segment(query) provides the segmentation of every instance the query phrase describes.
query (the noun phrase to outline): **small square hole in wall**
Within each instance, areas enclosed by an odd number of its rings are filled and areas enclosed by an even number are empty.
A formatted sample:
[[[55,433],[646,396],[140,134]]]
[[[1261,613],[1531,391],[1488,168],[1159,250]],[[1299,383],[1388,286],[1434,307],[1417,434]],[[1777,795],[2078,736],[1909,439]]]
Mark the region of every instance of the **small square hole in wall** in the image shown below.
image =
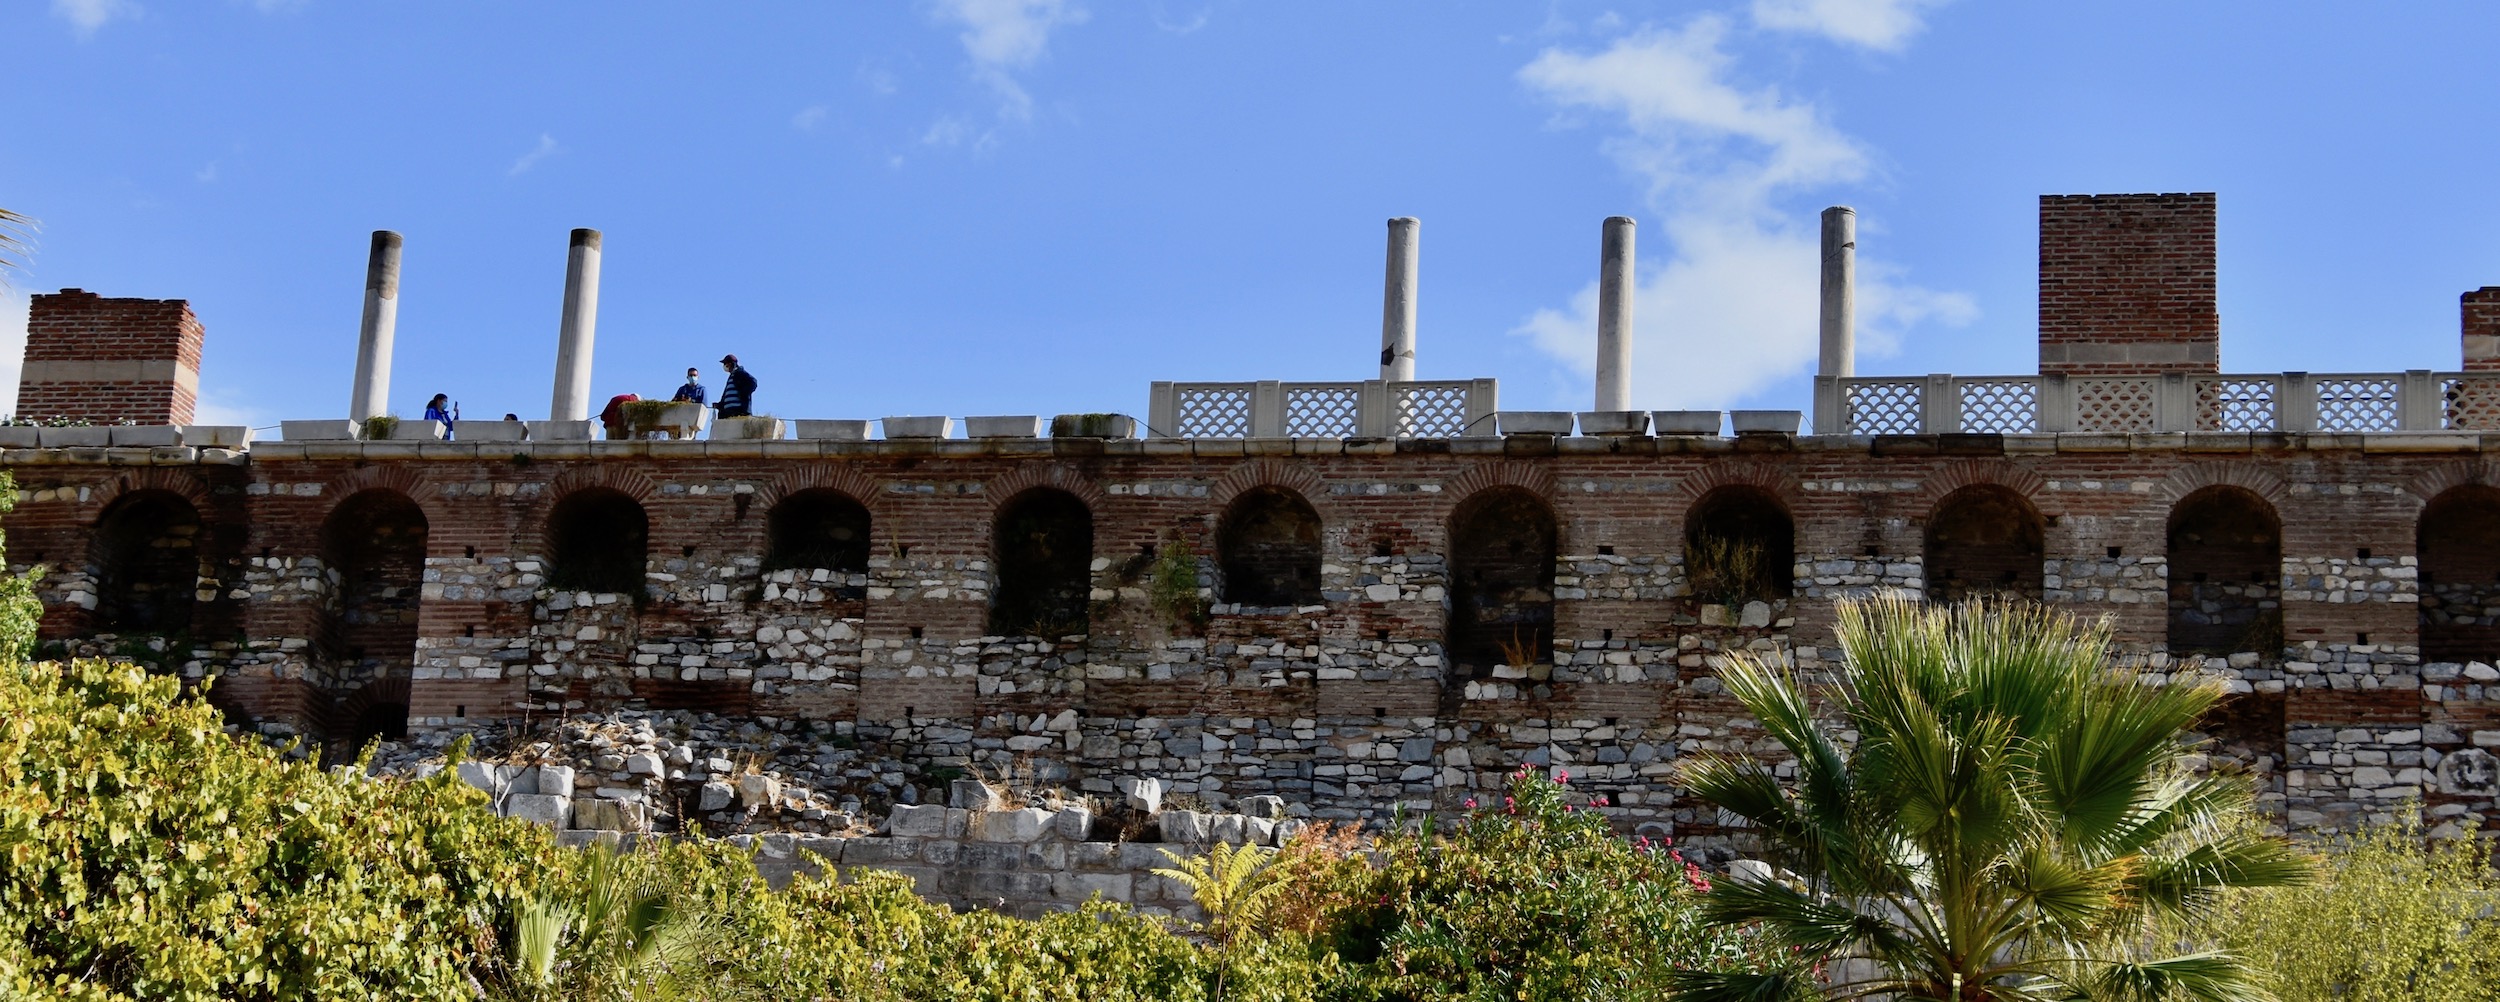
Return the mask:
[[[463,626],[463,636],[469,638],[474,638],[476,628],[474,624],[469,624]]]
[[[463,547],[465,556],[470,559],[476,558],[476,547],[473,545]]]
[[[1383,628],[1375,631],[1376,640],[1382,642],[1386,642],[1390,640],[1390,630]]]
[[[454,717],[458,718],[466,718],[466,709],[465,705],[456,705]]]
[[[1151,543],[1141,543],[1139,549],[1139,557],[1146,559],[1151,559],[1155,557],[1155,546]]]
[[[896,549],[898,557],[908,557],[911,549],[911,544],[897,544]]]
[[[261,550],[260,556],[264,559],[270,558],[274,552],[274,547],[264,546]]]
[[[1375,718],[1383,718],[1387,715],[1385,707],[1374,707],[1373,711]]]
[[[2106,548],[2106,556],[2113,559],[2118,558],[2122,555],[2122,547],[2118,546],[2110,546]]]
[[[2198,582],[2203,582],[2207,580],[2207,573],[2201,571],[2193,573],[2192,580]]]
[[[1611,641],[1613,638],[1614,631],[1611,629],[1602,630],[1602,639],[1605,641]]]
[[[2370,559],[2372,556],[2372,550],[2367,547],[2357,548],[2356,555],[2356,559]]]
[[[911,639],[924,639],[924,627],[918,626],[914,626],[909,629]]]
[[[904,709],[904,716],[907,720],[916,717],[916,707],[908,705]]]
[[[685,557],[692,557],[695,553],[696,547],[690,544],[681,547],[681,555]]]
[[[1374,541],[1371,554],[1376,557],[1389,557],[1393,555],[1391,543],[1385,540]]]
[[[1863,557],[1870,559],[1877,558],[1879,555],[1878,547],[1870,546],[1864,549]]]
[[[1599,545],[1597,549],[1598,555],[1613,556],[1615,551],[1613,545]]]
[[[2355,643],[2358,645],[2366,645],[2370,643],[2368,633],[2355,633]]]

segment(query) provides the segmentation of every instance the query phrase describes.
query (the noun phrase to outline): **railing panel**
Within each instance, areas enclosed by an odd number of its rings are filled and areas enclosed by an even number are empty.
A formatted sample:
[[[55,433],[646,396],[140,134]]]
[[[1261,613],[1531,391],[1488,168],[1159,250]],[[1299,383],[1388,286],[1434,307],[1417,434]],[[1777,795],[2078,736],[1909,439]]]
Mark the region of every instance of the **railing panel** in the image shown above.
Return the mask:
[[[1284,415],[1283,428],[1286,436],[1301,438],[1350,438],[1360,435],[1362,384],[1358,382],[1333,382],[1329,383],[1286,383],[1282,385]]]
[[[1961,431],[1965,433],[1994,434],[2031,434],[2040,430],[2041,397],[2039,380],[2035,377],[1957,377],[1952,381],[1958,400]]]
[[[2334,375],[2313,376],[2315,399],[2315,430],[2323,432],[2372,432],[2401,430],[2403,426],[2401,411],[2402,376],[2396,374]]]
[[[2280,430],[2280,377],[2271,375],[2243,376],[2198,376],[2192,379],[2195,405],[2195,430],[2227,432],[2271,432]]]
[[[1918,435],[1924,431],[1924,380],[1919,378],[1876,378],[1854,377],[1842,381],[1842,401],[1848,433],[1855,435]]]
[[[1182,438],[1241,438],[1249,436],[1252,426],[1252,407],[1256,383],[1175,383],[1173,387],[1175,416],[1171,435]]]
[[[1469,434],[1470,396],[1475,384],[1470,381],[1434,381],[1390,383],[1395,438],[1455,438]]]

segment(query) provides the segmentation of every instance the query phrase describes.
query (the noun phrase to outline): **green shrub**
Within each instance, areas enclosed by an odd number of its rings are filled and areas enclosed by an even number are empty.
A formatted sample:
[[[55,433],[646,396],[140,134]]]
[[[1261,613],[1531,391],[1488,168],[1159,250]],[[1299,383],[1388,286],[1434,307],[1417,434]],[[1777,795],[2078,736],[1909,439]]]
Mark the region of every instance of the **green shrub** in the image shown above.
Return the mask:
[[[2327,852],[2321,881],[2309,886],[2234,892],[2178,930],[2188,940],[2221,944],[2267,976],[2282,1002],[2399,1002],[2404,999],[2473,1002],[2500,999],[2500,876],[2489,864],[2489,844],[2470,837],[2427,842],[2416,824],[2375,827]]]
[[[1444,831],[1388,836],[1379,844],[1377,868],[1353,857],[1333,870],[1322,893],[1335,903],[1321,921],[1323,944],[1340,954],[1356,976],[1343,997],[1387,1000],[1656,998],[1672,969],[1737,969],[1766,962],[1749,930],[1704,925],[1695,907],[1710,883],[1669,845],[1619,837],[1599,812],[1575,804],[1565,775],[1551,781],[1526,769],[1513,775],[1500,808],[1469,802],[1469,812]]]

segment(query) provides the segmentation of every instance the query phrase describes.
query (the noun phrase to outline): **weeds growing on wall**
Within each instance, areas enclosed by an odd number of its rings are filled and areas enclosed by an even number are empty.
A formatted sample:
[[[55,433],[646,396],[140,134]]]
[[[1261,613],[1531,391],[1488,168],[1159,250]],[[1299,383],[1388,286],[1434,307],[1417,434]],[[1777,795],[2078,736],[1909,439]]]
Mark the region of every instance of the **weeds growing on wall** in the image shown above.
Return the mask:
[[[1763,564],[1764,548],[1760,541],[1705,533],[1695,540],[1689,556],[1688,568],[1692,592],[1702,603],[1734,606],[1771,597],[1774,591],[1767,568]]]
[[[1209,615],[1209,604],[1201,592],[1199,577],[1199,555],[1188,544],[1175,540],[1164,543],[1159,549],[1148,574],[1147,591],[1150,603],[1172,629],[1182,632],[1193,632],[1204,627]]]

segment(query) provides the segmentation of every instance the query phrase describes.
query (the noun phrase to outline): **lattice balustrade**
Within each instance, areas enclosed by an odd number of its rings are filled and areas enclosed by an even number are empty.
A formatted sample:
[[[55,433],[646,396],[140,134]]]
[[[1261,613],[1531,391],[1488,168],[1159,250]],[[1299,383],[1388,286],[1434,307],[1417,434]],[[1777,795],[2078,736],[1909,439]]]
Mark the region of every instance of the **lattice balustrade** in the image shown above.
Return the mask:
[[[1469,387],[1465,384],[1437,385],[1400,384],[1393,387],[1396,436],[1402,438],[1454,438],[1466,434],[1469,397]]]
[[[2076,431],[2108,433],[2135,433],[2156,431],[2158,423],[2158,384],[2155,379],[2143,377],[2117,377],[2113,378],[2074,378],[2069,380],[2074,410],[2073,424]]]
[[[2280,430],[2279,380],[2271,377],[2235,377],[2226,376],[2195,379],[2196,429],[2202,431],[2243,432],[2268,432]]]
[[[2040,400],[2038,380],[2029,378],[1974,378],[1956,380],[1961,432],[1980,434],[2029,434],[2039,431]]]
[[[2402,378],[2391,376],[2320,376],[2314,382],[2316,397],[2316,430],[2328,432],[2357,432],[2394,431],[2402,429],[2401,404]]]
[[[1901,435],[1918,434],[1923,431],[1924,381],[1915,379],[1898,380],[1855,380],[1847,383],[1845,391],[1846,427],[1851,435]]]
[[[2442,379],[2443,427],[2451,430],[2500,431],[2500,375],[2455,375]]]
[[[1245,386],[1218,387],[1176,387],[1174,393],[1176,417],[1173,435],[1184,438],[1247,438],[1251,428],[1252,388]]]
[[[1349,383],[1305,386],[1286,385],[1283,390],[1286,435],[1299,438],[1350,438],[1359,435],[1361,385]]]

